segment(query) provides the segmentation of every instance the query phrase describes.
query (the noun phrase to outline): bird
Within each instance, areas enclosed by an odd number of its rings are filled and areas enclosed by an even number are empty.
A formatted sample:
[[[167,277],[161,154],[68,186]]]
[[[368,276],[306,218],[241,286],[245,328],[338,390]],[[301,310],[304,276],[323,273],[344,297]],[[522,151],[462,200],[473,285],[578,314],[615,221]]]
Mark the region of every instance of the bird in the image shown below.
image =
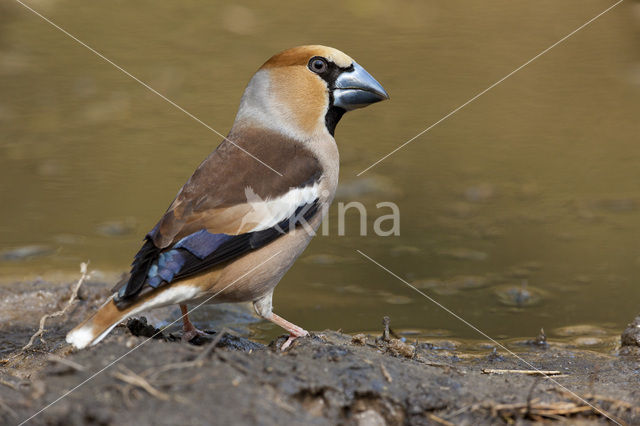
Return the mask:
[[[331,204],[338,186],[339,154],[334,136],[336,126],[345,113],[390,98],[384,88],[364,68],[343,52],[323,45],[304,45],[285,50],[269,58],[251,78],[241,98],[236,118],[227,136],[197,168],[157,223],[146,236],[132,263],[130,272],[112,289],[112,293],[97,311],[67,334],[66,341],[78,349],[99,343],[118,324],[139,313],[160,307],[178,304],[182,312],[183,330],[182,340],[188,341],[204,333],[196,328],[188,317],[188,304],[252,302],[258,316],[281,327],[290,334],[280,349],[285,350],[296,338],[307,336],[309,332],[274,313],[272,300],[275,287],[309,243]]]

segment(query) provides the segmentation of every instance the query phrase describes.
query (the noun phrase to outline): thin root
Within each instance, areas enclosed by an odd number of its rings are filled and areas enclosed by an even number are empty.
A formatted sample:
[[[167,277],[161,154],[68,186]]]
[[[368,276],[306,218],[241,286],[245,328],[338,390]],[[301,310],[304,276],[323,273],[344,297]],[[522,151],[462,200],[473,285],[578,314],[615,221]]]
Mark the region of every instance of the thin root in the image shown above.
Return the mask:
[[[44,337],[42,337],[45,331],[45,326],[47,319],[61,316],[65,314],[78,297],[78,293],[82,285],[90,275],[87,271],[88,261],[87,263],[83,262],[80,266],[81,274],[82,274],[75,286],[67,303],[62,310],[50,314],[46,314],[41,317],[38,331],[32,335],[28,343],[23,348],[22,346],[20,353],[32,347],[35,341],[35,339],[39,337],[42,342],[45,343]]]
[[[114,372],[113,375],[116,378],[130,385],[141,388],[149,394],[154,397],[160,400],[165,401],[169,400],[170,398],[169,394],[160,391],[151,385],[146,379],[127,368],[121,365],[122,372]]]

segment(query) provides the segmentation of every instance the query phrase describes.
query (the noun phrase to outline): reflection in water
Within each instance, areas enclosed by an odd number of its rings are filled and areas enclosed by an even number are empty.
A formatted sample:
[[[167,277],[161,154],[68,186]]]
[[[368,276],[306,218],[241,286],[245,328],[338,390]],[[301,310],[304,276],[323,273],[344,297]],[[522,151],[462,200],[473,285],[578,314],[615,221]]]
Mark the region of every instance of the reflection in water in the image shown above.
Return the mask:
[[[383,315],[390,315],[396,328],[422,332],[445,329],[454,338],[477,337],[470,330],[355,253],[359,248],[411,282],[418,283],[438,300],[494,337],[518,338],[535,336],[543,326],[551,337],[563,338],[566,327],[587,326],[609,330],[621,329],[638,311],[640,172],[639,120],[640,64],[637,46],[639,5],[625,3],[358,179],[355,174],[607,7],[601,1],[470,3],[346,1],[330,9],[320,4],[291,4],[286,12],[258,2],[241,6],[200,2],[161,4],[148,2],[83,8],[81,1],[39,1],[36,7],[62,26],[224,134],[231,124],[243,89],[259,62],[279,50],[306,42],[333,45],[365,64],[392,95],[391,102],[344,119],[336,132],[342,158],[342,185],[337,202],[360,201],[373,213],[381,200],[397,202],[402,214],[400,237],[358,236],[358,215],[350,212],[346,236],[338,236],[334,209],[328,236],[318,236],[277,289],[275,302],[282,315],[310,329],[341,328],[346,331],[372,330]],[[3,3],[0,12],[0,271],[9,283],[16,277],[77,270],[79,262],[90,258],[94,268],[115,273],[126,269],[142,238],[196,166],[221,139],[16,4]]]

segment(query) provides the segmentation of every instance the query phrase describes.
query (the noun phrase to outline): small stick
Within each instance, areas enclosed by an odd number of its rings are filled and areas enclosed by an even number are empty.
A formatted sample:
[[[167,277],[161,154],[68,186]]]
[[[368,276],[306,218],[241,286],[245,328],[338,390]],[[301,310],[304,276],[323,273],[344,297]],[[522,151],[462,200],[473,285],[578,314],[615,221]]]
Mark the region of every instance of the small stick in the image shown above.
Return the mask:
[[[620,424],[625,423],[620,419],[612,415],[607,411],[599,407],[597,409],[592,406],[590,406],[593,412],[597,414],[602,415],[619,423]],[[582,404],[584,401],[579,397],[572,393],[556,387],[554,387],[551,389],[563,395],[568,398],[572,399]],[[593,395],[590,396],[593,398]],[[588,398],[590,397],[585,397]]]
[[[533,400],[533,396],[535,389],[539,383],[540,381],[540,376],[535,376],[534,381],[529,391],[529,393],[527,399],[527,410],[525,414],[525,417],[529,417],[531,414],[531,409]]]
[[[194,360],[186,361],[163,365],[159,368],[152,368],[145,370],[141,375],[145,377],[148,376],[152,378],[157,378],[160,374],[171,370],[196,367],[194,368],[202,367],[206,358],[216,347],[220,341],[228,332],[225,327],[222,331],[218,332],[214,338]]]
[[[121,368],[126,374],[119,372],[114,372],[113,376],[122,381],[128,384],[139,387],[143,389],[148,393],[158,399],[166,401],[170,399],[170,396],[167,394],[158,390],[154,387],[145,379],[122,365]]]
[[[598,401],[608,402],[613,405],[621,407],[636,412],[640,412],[640,406],[635,406],[627,402],[622,400],[618,400],[610,397],[594,394],[588,394],[583,397],[587,399],[592,399]]]
[[[393,381],[392,377],[382,362],[380,364],[380,368],[382,373],[386,380],[390,383]]]
[[[383,319],[382,323],[384,328],[383,329],[382,340],[386,342],[390,342],[390,319],[388,316],[384,316]]]
[[[89,276],[87,269],[88,263],[82,262],[80,266],[81,274],[82,274],[75,286],[70,297],[65,306],[62,310],[50,314],[46,314],[41,318],[38,331],[32,335],[29,341],[20,351],[24,351],[32,347],[36,338],[40,337],[40,340],[44,343],[46,342],[42,336],[45,330],[45,324],[47,319],[64,315],[78,297],[78,292],[81,286]]]
[[[228,330],[224,327],[215,337],[211,343],[199,354],[194,361],[199,362],[203,362],[210,353],[215,349],[217,345],[226,334],[228,334]]]
[[[18,391],[18,385],[16,384],[1,378],[0,379],[0,384],[7,386],[16,391]]]
[[[54,363],[58,363],[71,368],[77,371],[82,372],[86,371],[88,369],[87,368],[80,364],[70,360],[58,356],[54,354],[51,354],[47,357],[47,361]]]
[[[560,371],[554,370],[528,370],[506,369],[482,369],[482,373],[487,374],[520,374],[538,376],[554,376],[564,374]]]
[[[439,424],[446,426],[454,426],[454,423],[451,422],[441,418],[431,413],[428,416],[430,419]]]

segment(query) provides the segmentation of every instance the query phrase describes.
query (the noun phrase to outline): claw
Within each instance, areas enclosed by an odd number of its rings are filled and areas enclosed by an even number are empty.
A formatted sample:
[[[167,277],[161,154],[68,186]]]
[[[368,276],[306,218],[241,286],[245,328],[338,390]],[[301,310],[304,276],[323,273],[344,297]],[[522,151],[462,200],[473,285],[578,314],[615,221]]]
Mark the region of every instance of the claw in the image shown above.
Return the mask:
[[[192,329],[188,330],[184,330],[184,331],[181,338],[182,342],[187,343],[199,336],[200,337],[207,337],[211,336],[207,333],[194,327]]]
[[[188,317],[188,310],[186,305],[180,303],[181,312],[182,310],[183,328],[183,334],[181,338],[182,342],[189,342],[198,336],[203,337],[209,336],[207,333],[196,328],[191,322]]]
[[[309,334],[306,330],[302,329],[300,329],[300,333],[296,335],[296,334],[291,333],[288,338],[283,344],[280,349],[281,351],[285,351],[297,338],[301,337],[305,337],[309,335]]]

